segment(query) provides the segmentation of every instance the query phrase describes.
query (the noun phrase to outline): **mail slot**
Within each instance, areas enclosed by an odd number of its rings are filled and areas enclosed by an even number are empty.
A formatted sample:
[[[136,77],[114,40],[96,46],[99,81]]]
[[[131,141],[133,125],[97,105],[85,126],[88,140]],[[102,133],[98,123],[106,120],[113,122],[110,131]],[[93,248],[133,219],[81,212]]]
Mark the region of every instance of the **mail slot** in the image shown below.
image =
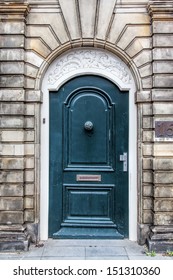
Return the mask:
[[[85,175],[77,174],[76,177],[76,181],[89,181],[100,182],[101,180],[101,175]]]

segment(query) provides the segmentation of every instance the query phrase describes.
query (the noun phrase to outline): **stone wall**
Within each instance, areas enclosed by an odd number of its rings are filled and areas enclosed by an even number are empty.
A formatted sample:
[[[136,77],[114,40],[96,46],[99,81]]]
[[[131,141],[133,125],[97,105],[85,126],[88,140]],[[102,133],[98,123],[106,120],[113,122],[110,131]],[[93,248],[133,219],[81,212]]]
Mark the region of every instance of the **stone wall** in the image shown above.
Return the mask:
[[[1,46],[0,55],[1,59],[0,96],[1,101],[0,120],[1,130],[0,167],[1,171],[0,186],[0,238],[3,242],[2,248],[8,248],[9,240],[14,241],[21,245],[23,241],[27,239],[27,224],[39,224],[40,164],[40,108],[42,99],[41,92],[41,79],[47,66],[60,54],[72,48],[81,47],[97,47],[108,50],[114,53],[127,63],[133,74],[136,82],[136,101],[138,108],[138,207],[138,240],[142,245],[150,233],[149,244],[150,248],[157,247],[155,240],[164,241],[173,240],[173,178],[172,174],[173,164],[173,154],[172,141],[159,141],[155,138],[154,129],[156,120],[171,120],[173,112],[173,39],[171,32],[173,25],[173,1],[115,0],[90,0],[28,1],[1,1],[0,8],[0,42]]]

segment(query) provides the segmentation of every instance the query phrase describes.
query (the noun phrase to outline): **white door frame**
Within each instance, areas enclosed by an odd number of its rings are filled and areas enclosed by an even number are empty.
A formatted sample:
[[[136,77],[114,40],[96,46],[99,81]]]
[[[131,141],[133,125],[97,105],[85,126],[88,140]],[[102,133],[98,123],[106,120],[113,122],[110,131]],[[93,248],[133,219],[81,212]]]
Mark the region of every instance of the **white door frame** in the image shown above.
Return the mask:
[[[136,91],[135,82],[129,69],[123,61],[113,54],[107,51],[93,48],[82,48],[69,51],[60,56],[51,63],[44,75],[42,82],[42,87],[43,101],[41,113],[41,172],[40,207],[40,240],[48,240],[48,220],[49,198],[49,90],[57,90],[67,81],[74,77],[87,74],[98,75],[106,78],[116,84],[120,90],[129,90],[129,239],[135,241],[137,240],[137,117],[135,101],[135,95]]]

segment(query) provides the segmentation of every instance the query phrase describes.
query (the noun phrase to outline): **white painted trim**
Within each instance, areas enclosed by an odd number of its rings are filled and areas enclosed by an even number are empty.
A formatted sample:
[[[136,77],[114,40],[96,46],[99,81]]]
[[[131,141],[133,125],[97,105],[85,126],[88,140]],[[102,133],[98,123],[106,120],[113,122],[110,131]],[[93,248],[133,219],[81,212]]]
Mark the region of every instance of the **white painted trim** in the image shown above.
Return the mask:
[[[137,240],[137,147],[137,118],[135,102],[135,95],[136,89],[134,80],[130,71],[126,64],[113,54],[103,50],[97,49],[83,49],[72,50],[62,55],[53,61],[47,70],[43,78],[42,83],[43,103],[41,113],[41,180],[40,203],[40,240],[48,240],[48,219],[49,197],[49,90],[58,90],[62,84],[74,77],[86,74],[100,75],[110,80],[118,86],[122,90],[129,90],[129,239],[134,241]],[[84,64],[84,55],[88,53],[87,59]],[[72,67],[73,62],[75,62],[74,66]],[[43,119],[45,119],[45,123],[43,123]],[[102,58],[102,64],[100,62]]]

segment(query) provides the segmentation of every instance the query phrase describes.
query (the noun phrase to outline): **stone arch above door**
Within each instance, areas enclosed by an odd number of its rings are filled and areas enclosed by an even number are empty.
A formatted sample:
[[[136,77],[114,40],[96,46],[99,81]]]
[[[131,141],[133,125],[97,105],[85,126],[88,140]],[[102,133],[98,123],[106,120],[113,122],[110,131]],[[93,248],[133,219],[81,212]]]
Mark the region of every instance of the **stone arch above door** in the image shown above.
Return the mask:
[[[43,100],[41,116],[41,120],[42,124],[41,129],[41,195],[40,200],[41,218],[40,231],[41,239],[47,239],[48,235],[48,203],[49,169],[49,90],[58,90],[62,84],[74,77],[90,74],[104,77],[116,84],[120,90],[128,90],[130,98],[129,101],[130,110],[129,123],[129,129],[130,133],[129,138],[129,190],[130,188],[129,197],[129,224],[131,225],[129,231],[129,237],[132,241],[137,239],[137,226],[136,222],[137,218],[136,183],[136,163],[133,158],[136,158],[136,116],[135,95],[136,89],[134,80],[130,70],[124,62],[112,53],[103,50],[91,48],[81,48],[66,52],[53,61],[49,67],[48,67],[42,80],[42,88]]]

